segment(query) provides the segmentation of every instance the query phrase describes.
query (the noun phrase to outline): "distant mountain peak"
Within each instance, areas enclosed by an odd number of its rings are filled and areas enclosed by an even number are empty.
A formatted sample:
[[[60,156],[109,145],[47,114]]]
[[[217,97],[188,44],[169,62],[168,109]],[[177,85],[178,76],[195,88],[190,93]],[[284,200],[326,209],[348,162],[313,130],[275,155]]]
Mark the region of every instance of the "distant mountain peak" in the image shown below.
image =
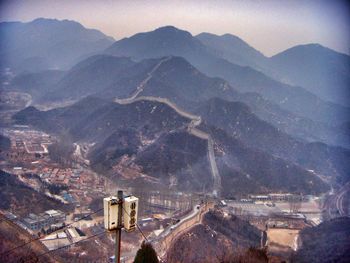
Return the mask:
[[[31,21],[31,23],[35,23],[46,22],[59,22],[60,20],[53,18],[49,18],[39,17],[41,18],[37,18]]]
[[[251,46],[239,37],[238,36],[227,33],[220,36],[215,34],[209,33],[201,33],[195,37],[202,42],[206,46],[216,51],[219,56],[233,63],[243,66],[250,66],[254,68],[258,68],[262,67],[265,63],[265,59],[266,59],[262,53]]]
[[[165,36],[174,35],[178,36],[180,35],[186,37],[192,37],[192,34],[189,32],[175,27],[170,25],[169,25],[167,26],[166,26],[158,28],[150,32],[153,33],[157,34],[159,33]]]
[[[322,44],[316,43],[306,43],[308,44],[303,44],[297,45],[291,48],[325,48],[327,47],[320,45]]]
[[[244,41],[239,37],[238,36],[231,34],[227,33],[220,36],[225,39],[232,39]]]
[[[206,56],[206,47],[197,39],[192,36],[190,32],[179,29],[173,26],[164,26],[151,31],[136,34],[128,38],[125,38],[114,43],[113,45],[106,49],[106,53],[118,56],[129,56],[137,60],[141,60],[147,58],[157,58],[171,55],[180,56],[184,56],[188,55],[201,57]]]
[[[215,37],[219,36],[213,33],[207,32],[201,32],[203,33],[198,33],[200,34],[196,35],[196,37],[203,36],[210,36]]]
[[[184,31],[177,28],[176,27],[171,25],[167,25],[167,26],[160,27],[154,30],[157,31],[176,31],[174,32],[179,31]]]
[[[226,33],[222,35],[218,35],[213,33],[203,32],[202,32],[195,37],[199,39],[210,38],[214,38],[226,40],[231,40],[240,41],[245,44],[248,45],[244,40],[237,36],[229,33]]]
[[[326,101],[334,102],[348,107],[350,94],[349,90],[350,74],[349,66],[350,62],[350,56],[333,50],[320,44],[314,43],[294,46],[271,57],[272,67],[278,77],[291,84],[301,86]]]
[[[336,54],[349,56],[349,55],[342,53],[339,52],[322,45],[318,43],[306,43],[308,44],[303,44],[294,46],[283,51],[273,56],[273,57],[283,54],[294,52],[306,52],[309,54],[316,52],[316,53],[321,52],[330,52]]]
[[[46,25],[59,24],[63,25],[78,26],[82,28],[86,28],[78,22],[71,20],[66,19],[62,20],[57,19],[53,18],[37,18],[28,23],[36,25],[39,24]]]
[[[86,57],[100,52],[112,44],[114,39],[95,29],[86,28],[81,24],[75,21],[67,20],[60,20],[52,18],[37,18],[30,22],[13,22],[0,24],[2,37],[1,45],[2,63],[3,67],[9,67],[18,72],[28,71],[33,72],[52,68],[65,69],[69,68],[76,63]],[[33,58],[40,61],[40,63],[34,63]]]

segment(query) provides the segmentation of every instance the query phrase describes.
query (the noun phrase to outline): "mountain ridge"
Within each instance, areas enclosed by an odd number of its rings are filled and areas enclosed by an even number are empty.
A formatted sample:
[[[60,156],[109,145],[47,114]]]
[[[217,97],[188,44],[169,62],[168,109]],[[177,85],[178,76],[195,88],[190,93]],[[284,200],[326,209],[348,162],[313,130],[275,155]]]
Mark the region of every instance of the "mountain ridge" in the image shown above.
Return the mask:
[[[2,37],[0,44],[0,53],[2,57],[1,69],[10,67],[13,72],[21,72],[25,71],[34,72],[41,70],[54,69],[66,69],[84,57],[94,53],[99,52],[114,42],[114,39],[95,29],[90,29],[86,28],[77,22],[69,20],[63,20],[39,18],[29,22],[4,22],[0,23],[0,33]],[[36,59],[41,64],[34,68],[30,61]]]
[[[349,106],[350,91],[349,91],[348,87],[350,83],[350,56],[346,54],[340,53],[331,49],[318,44],[307,44],[292,47],[271,57],[272,69],[276,72],[278,76],[286,81],[296,85],[301,85],[311,92],[315,93],[323,99],[327,100],[347,106]],[[334,92],[334,87],[338,88]]]
[[[327,123],[338,125],[348,119],[350,109],[331,103],[321,100],[314,94],[301,87],[294,87],[280,82],[269,77],[263,73],[247,66],[243,67],[232,63],[215,55],[215,52],[209,49],[189,33],[183,30],[178,30],[179,34],[173,35],[174,28],[159,28],[153,31],[137,34],[122,41],[118,41],[106,50],[107,54],[130,56],[134,59],[142,59],[150,57],[175,56],[182,56],[199,70],[211,77],[219,77],[229,81],[233,88],[241,92],[256,92],[277,104],[281,107],[295,114]],[[171,41],[168,39],[163,39],[165,36],[172,35]],[[335,118],[340,118],[335,123]]]
[[[176,176],[178,183],[187,189],[191,186],[201,190],[203,184],[210,184],[211,178],[209,174],[206,148],[207,141],[195,138],[184,132],[184,127],[181,123],[183,118],[173,111],[166,105],[153,102],[141,101],[126,105],[120,105],[98,99],[101,106],[92,102],[97,99],[87,99],[72,106],[46,112],[40,112],[32,108],[28,108],[15,115],[18,124],[31,124],[35,127],[50,131],[60,132],[55,126],[61,127],[61,131],[69,131],[74,140],[93,141],[101,146],[114,132],[127,127],[123,123],[128,119],[128,123],[134,123],[129,128],[136,128],[137,133],[131,131],[130,136],[134,136],[139,132],[146,138],[154,142],[136,154],[134,158],[136,164],[140,165],[145,173],[159,176],[166,181],[167,176]],[[284,174],[288,180],[298,178],[293,187],[284,185],[285,190],[306,192],[321,191],[326,189],[324,183],[311,173],[283,159],[274,157],[268,153],[245,146],[241,141],[229,136],[222,130],[213,130],[209,127],[216,144],[227,152],[227,157],[215,156],[220,163],[219,170],[224,171],[223,187],[225,195],[229,194],[226,187],[230,186],[233,180],[239,180],[243,188],[254,192],[268,189],[277,190],[277,186],[281,187],[282,181],[277,182],[278,172],[270,175],[265,174],[261,177],[261,171],[271,169],[270,165],[272,164],[282,170],[286,169]],[[114,145],[110,145],[101,156],[101,150],[97,150],[100,161],[105,160],[104,154],[116,156],[108,161],[106,169],[110,170],[114,165],[120,165],[120,153]],[[244,174],[249,171],[253,178],[260,177],[261,186],[253,188],[252,181]],[[233,167],[227,167],[227,159],[238,158],[241,162]],[[163,126],[164,118],[170,125],[174,119],[176,125],[169,129],[161,128],[161,134],[158,128]],[[255,160],[260,160],[259,167],[252,168],[249,164]],[[136,147],[130,147],[131,152],[126,148],[124,154],[132,153]],[[73,121],[79,116],[87,116],[80,121]],[[201,182],[198,178],[198,174],[206,175]],[[268,177],[273,181],[277,180],[275,185],[267,182]],[[193,167],[188,170],[181,160]],[[147,125],[141,124],[141,120],[147,120]],[[159,158],[154,158],[155,153],[161,154]],[[129,112],[127,118],[124,114],[125,110]],[[225,138],[227,145],[223,143],[222,138]],[[87,122],[85,118],[95,121]],[[153,164],[150,171],[149,163]],[[97,105],[94,110],[91,105]],[[144,106],[148,110],[141,110]],[[157,115],[152,113],[156,109]],[[313,185],[307,184],[311,180]],[[179,164],[174,166],[171,162]],[[158,115],[158,121],[154,120]],[[179,148],[185,142],[185,146]],[[317,184],[318,190],[314,188]],[[102,149],[96,145],[97,149]],[[141,119],[140,114],[144,115]],[[152,121],[148,120],[151,116]]]

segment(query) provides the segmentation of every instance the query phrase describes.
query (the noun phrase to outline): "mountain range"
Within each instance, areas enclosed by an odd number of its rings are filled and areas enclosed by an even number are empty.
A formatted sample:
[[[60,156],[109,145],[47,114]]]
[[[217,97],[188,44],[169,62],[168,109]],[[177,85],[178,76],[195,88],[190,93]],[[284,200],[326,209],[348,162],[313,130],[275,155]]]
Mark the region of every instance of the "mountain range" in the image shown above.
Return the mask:
[[[119,56],[125,56],[140,60],[146,58],[154,58],[172,55],[182,56],[204,73],[219,76],[225,75],[228,81],[228,75],[240,71],[253,74],[245,66],[254,71],[259,71],[283,83],[301,87],[326,101],[349,106],[349,92],[347,88],[349,84],[349,56],[334,51],[318,44],[299,45],[277,54],[270,58],[265,56],[260,52],[238,37],[230,34],[225,34],[221,36],[209,33],[202,33],[194,37],[189,32],[170,26],[162,27],[150,32],[140,33],[133,36],[116,41],[97,30],[84,28],[81,24],[73,21],[40,18],[27,23],[17,22],[0,22],[0,32],[3,37],[0,42],[2,62],[1,60],[1,68],[9,67],[15,72],[32,71],[38,71],[50,69],[68,69],[79,61],[94,54],[102,53],[105,48],[107,53]],[[224,67],[229,66],[229,73],[225,73],[212,71],[218,64],[223,63]],[[255,84],[259,84],[259,77],[257,79]],[[235,67],[231,64],[242,67]]]
[[[216,51],[215,54],[219,57],[241,66],[249,66],[255,69],[265,68],[268,62],[268,58],[266,57],[260,52],[251,46],[243,40],[235,35],[229,34],[225,34],[221,36],[209,33],[202,33],[194,36],[201,41],[205,45]]]
[[[82,59],[106,48],[113,43],[114,39],[94,29],[87,29],[75,21],[38,18],[28,23],[16,22],[4,22],[0,23],[0,31],[1,39],[0,43],[1,69],[10,68],[14,72],[24,72],[22,71],[36,72],[49,69],[65,69],[69,68]]]
[[[193,36],[188,32],[171,26],[167,26],[116,41],[95,30],[88,30],[75,22],[39,19],[29,23],[2,23],[0,27],[3,33],[11,34],[16,44],[35,32],[33,40],[26,43],[28,51],[24,56],[24,46],[12,47],[8,39],[3,43],[4,57],[14,58],[5,61],[17,74],[3,89],[31,93],[34,104],[76,102],[70,106],[44,111],[29,107],[14,115],[14,120],[19,124],[26,124],[59,135],[69,135],[75,143],[88,143],[92,145],[88,157],[94,169],[124,179],[121,170],[126,169],[150,182],[193,190],[209,189],[212,185],[211,168],[208,162],[208,141],[187,132],[191,121],[183,114],[196,115],[201,124],[198,128],[212,138],[216,162],[222,178],[222,192],[225,196],[247,192],[287,191],[309,193],[325,192],[328,188],[326,181],[341,183],[348,181],[349,140],[348,129],[350,110],[344,101],[349,75],[347,64],[350,57],[318,45],[298,46],[269,58],[265,56],[238,37],[227,34],[221,36],[205,33]],[[16,65],[25,65],[25,60],[43,58],[42,67],[28,71]],[[40,49],[34,46],[41,36]],[[76,50],[77,41],[82,48]],[[60,43],[65,49],[56,48]]]
[[[323,100],[341,104],[345,106],[349,106],[350,93],[348,88],[350,81],[350,74],[349,69],[350,63],[350,59],[348,55],[342,54],[320,45],[321,44],[313,44],[299,45],[288,49],[271,57],[265,57],[262,53],[255,49],[238,37],[230,34],[225,34],[221,36],[208,33],[202,33],[196,36],[202,43],[216,51],[216,54],[220,57],[227,60],[232,63],[243,66],[248,66],[264,73],[280,81],[293,86],[300,86],[320,97]]]
[[[18,124],[29,124],[35,127],[57,135],[64,133],[70,134],[74,141],[79,142],[95,143],[90,153],[89,159],[98,171],[112,171],[114,166],[120,164],[121,158],[126,156],[130,159],[129,166],[133,163],[141,168],[142,173],[158,178],[163,182],[168,182],[171,177],[176,179],[178,186],[187,189],[198,190],[211,185],[211,176],[207,158],[207,144],[205,140],[199,139],[187,133],[185,127],[189,120],[181,117],[169,107],[161,103],[142,101],[126,105],[121,105],[97,98],[89,97],[71,106],[47,111],[39,111],[32,107],[25,109],[14,116]],[[202,130],[208,130],[212,135],[217,145],[216,156],[223,182],[223,194],[228,195],[242,191],[259,192],[269,189],[275,191],[283,189],[287,191],[314,193],[326,190],[326,185],[316,176],[298,165],[294,164],[293,156],[289,157],[277,148],[270,149],[265,146],[258,147],[247,144],[247,139],[232,134],[245,130],[254,129],[260,126],[266,126],[267,132],[257,132],[246,135],[251,139],[258,134],[257,140],[261,139],[274,129],[270,124],[263,124],[243,105],[233,103],[236,114],[242,116],[243,129],[224,130],[218,124],[217,128],[203,124]],[[304,159],[300,159],[302,165],[318,169],[330,176],[335,175],[327,166],[317,167],[317,164],[322,164],[326,158],[338,157],[332,154],[324,156],[320,155],[309,156],[306,152]],[[272,144],[276,136],[282,137],[281,141],[288,147],[293,147],[300,151],[306,146],[302,144],[295,146],[298,142],[281,134],[276,129],[274,134],[260,144]],[[347,180],[343,160],[338,167],[336,162],[330,161],[339,173],[338,180]],[[223,116],[223,120],[230,122],[231,115]],[[340,154],[349,154],[338,148]],[[317,159],[320,163],[312,163],[313,158]],[[206,121],[212,118],[203,115]],[[226,110],[231,108],[223,106]],[[212,113],[220,116],[218,112]],[[212,102],[207,106],[212,107]]]
[[[292,85],[296,85],[301,86],[320,97],[322,100],[330,101],[347,106],[349,106],[350,93],[349,89],[350,77],[350,56],[336,52],[330,49],[317,44],[309,44],[307,45],[302,45],[291,48],[274,56],[271,58],[272,68],[279,78]]]
[[[181,57],[169,57],[162,63],[163,58],[159,59],[146,59],[137,63],[127,58],[102,55],[95,55],[79,63],[67,72],[57,71],[46,71],[41,73],[23,74],[15,77],[11,84],[14,89],[32,93],[34,103],[47,101],[74,100],[90,95],[94,95],[104,98],[124,98],[130,96],[140,82],[147,78],[149,73],[159,64],[156,71],[152,72],[152,77],[145,83],[144,88],[140,94],[144,96],[158,96],[167,98],[188,110],[194,110],[196,103],[202,102],[215,97],[219,97],[226,100],[241,101],[248,105],[256,115],[286,132],[298,137],[311,141],[319,141],[339,145],[350,145],[345,129],[324,123],[327,121],[321,113],[325,111],[315,110],[322,119],[316,121],[309,117],[305,117],[289,112],[272,102],[255,93],[242,93],[233,88],[228,82],[218,78],[209,78]],[[312,105],[318,104],[317,100]]]
[[[227,80],[237,90],[241,92],[256,92],[260,94],[265,98],[279,105],[280,107],[298,115],[331,124],[337,124],[342,123],[348,119],[349,113],[349,109],[336,104],[327,102],[320,99],[314,94],[301,87],[296,87],[285,84],[271,78],[251,67],[244,66],[240,66],[220,57],[216,56],[216,52],[206,46],[188,32],[172,27],[163,27],[150,32],[140,33],[128,38],[116,42],[106,50],[107,53],[117,56],[128,56],[135,60],[173,55],[183,57],[201,71],[209,76],[216,77],[220,77]]]

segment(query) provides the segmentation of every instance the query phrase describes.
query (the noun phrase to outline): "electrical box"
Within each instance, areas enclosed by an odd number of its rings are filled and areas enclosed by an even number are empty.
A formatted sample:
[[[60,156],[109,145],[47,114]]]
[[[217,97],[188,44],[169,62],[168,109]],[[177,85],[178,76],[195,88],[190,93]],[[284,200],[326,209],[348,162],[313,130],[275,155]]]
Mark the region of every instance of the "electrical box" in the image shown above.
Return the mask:
[[[123,215],[124,223],[124,227],[126,231],[130,232],[135,230],[137,222],[138,214],[138,198],[133,196],[129,196],[124,199],[124,205],[123,203],[124,211]]]
[[[104,225],[105,229],[110,230],[116,229],[118,225],[118,198],[114,196],[112,196],[103,199],[104,207]]]

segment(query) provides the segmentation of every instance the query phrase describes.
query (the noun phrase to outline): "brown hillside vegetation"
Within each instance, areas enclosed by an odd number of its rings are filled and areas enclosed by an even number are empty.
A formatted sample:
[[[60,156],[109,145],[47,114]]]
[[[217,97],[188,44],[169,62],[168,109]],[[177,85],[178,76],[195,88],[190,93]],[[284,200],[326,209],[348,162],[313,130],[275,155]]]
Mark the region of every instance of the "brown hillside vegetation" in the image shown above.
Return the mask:
[[[47,248],[38,241],[34,241],[25,246],[9,251],[12,249],[22,245],[22,244],[26,243],[34,238],[27,232],[22,229],[18,226],[7,219],[0,213],[0,262],[14,263],[21,262],[26,263],[43,262],[47,263],[56,262],[61,262],[58,257],[53,258],[50,254],[46,255],[38,256],[47,252]]]
[[[222,213],[217,211],[211,211],[204,216],[203,223],[194,227],[179,237],[173,244],[168,253],[167,258],[167,262],[173,263],[184,262],[182,263],[193,262],[209,263],[222,262],[268,262],[266,261],[259,261],[261,256],[260,252],[252,247],[258,247],[260,242],[260,231],[246,222],[234,216],[224,217]],[[235,261],[245,258],[245,256],[254,258],[255,261]]]
[[[296,253],[293,258],[293,262],[303,263],[314,262],[324,263],[333,262],[350,262],[350,218],[345,217],[329,220],[331,221],[326,221],[315,227],[303,229],[300,234],[300,237],[302,245],[300,249]]]
[[[8,210],[12,209],[16,211],[16,215],[23,216],[27,215],[29,213],[40,213],[53,208],[62,210],[67,212],[70,208],[70,206],[65,205],[59,201],[49,197],[42,193],[37,192],[23,183],[15,176],[0,170],[0,209]]]

